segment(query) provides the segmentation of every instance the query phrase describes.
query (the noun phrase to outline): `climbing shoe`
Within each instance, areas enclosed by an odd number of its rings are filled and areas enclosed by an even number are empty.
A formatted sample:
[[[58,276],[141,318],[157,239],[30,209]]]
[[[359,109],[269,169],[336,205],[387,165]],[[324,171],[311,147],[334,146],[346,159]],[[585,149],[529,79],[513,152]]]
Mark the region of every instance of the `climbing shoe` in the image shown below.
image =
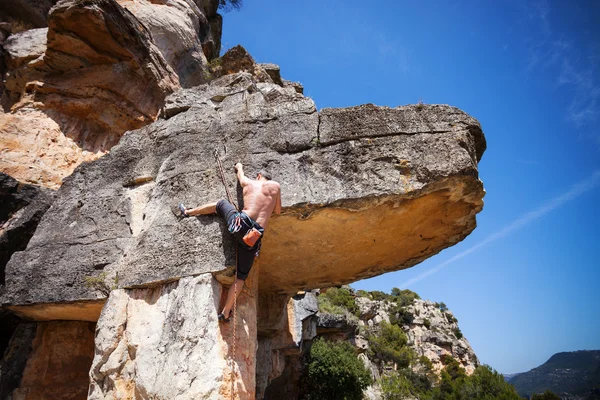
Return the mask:
[[[182,216],[185,217],[189,217],[189,216],[186,212],[186,210],[182,202],[181,204],[180,202],[179,206],[178,206]]]
[[[219,313],[218,316],[218,320],[221,322],[230,322],[230,317],[226,318],[223,313]]]

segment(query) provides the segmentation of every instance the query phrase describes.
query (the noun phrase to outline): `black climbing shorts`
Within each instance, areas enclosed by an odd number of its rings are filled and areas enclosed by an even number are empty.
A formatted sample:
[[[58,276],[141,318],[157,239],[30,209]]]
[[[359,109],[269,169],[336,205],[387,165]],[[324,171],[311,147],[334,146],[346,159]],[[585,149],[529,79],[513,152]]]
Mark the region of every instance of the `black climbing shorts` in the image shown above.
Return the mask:
[[[243,212],[238,212],[232,204],[225,200],[221,200],[217,202],[216,209],[217,213],[223,218],[227,225],[229,232],[233,235],[236,240],[238,248],[237,265],[237,279],[246,280],[253,264],[255,258],[258,257],[261,245],[261,241],[262,237],[256,242],[254,246],[250,247],[242,240],[244,236],[250,229],[254,228],[264,234],[264,229],[255,221]]]

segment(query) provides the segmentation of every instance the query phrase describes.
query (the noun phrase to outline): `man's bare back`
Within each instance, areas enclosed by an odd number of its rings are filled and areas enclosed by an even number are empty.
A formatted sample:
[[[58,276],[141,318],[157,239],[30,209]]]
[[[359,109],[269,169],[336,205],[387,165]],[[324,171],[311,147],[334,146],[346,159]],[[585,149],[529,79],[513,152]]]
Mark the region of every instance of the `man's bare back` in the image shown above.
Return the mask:
[[[266,179],[259,174],[256,180],[249,179],[244,174],[242,165],[239,163],[235,166],[240,184],[243,188],[244,207],[243,211],[265,229],[273,212],[279,214],[281,210],[280,185],[278,182]]]

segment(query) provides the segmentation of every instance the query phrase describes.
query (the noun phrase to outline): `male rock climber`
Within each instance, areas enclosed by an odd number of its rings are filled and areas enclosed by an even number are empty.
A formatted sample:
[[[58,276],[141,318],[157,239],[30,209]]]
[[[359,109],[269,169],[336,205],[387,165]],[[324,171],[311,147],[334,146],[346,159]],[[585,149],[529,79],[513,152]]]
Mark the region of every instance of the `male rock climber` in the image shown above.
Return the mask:
[[[257,175],[256,180],[250,179],[245,176],[242,164],[237,162],[235,168],[239,182],[243,189],[244,211],[238,212],[232,204],[225,200],[206,204],[189,210],[180,203],[179,208],[184,216],[191,216],[212,214],[216,212],[224,219],[227,224],[229,232],[233,234],[238,244],[237,271],[235,283],[229,291],[225,305],[218,317],[220,321],[229,322],[230,315],[235,299],[239,294],[249,273],[255,258],[259,253],[262,237],[273,212],[280,215],[281,209],[280,184],[275,181],[271,180],[271,175],[262,169]]]

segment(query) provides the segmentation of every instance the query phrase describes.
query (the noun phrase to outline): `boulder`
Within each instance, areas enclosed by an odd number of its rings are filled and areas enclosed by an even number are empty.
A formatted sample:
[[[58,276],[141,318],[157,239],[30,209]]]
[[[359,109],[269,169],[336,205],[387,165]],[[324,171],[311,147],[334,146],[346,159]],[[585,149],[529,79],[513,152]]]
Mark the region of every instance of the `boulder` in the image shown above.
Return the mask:
[[[132,13],[151,33],[153,42],[160,51],[167,63],[177,74],[182,87],[193,87],[205,82],[209,79],[207,56],[203,52],[203,39],[208,40],[211,32],[211,25],[205,15],[204,10],[196,5],[193,1],[185,0],[173,0],[162,2],[143,0],[117,0],[120,5]],[[210,55],[214,53],[212,46],[205,46]]]
[[[281,86],[284,86],[280,73],[280,68],[278,65],[270,63],[261,63],[257,65],[259,65],[271,78],[273,82]]]
[[[290,329],[293,339],[297,346],[300,346],[303,340],[311,340],[316,336],[317,324],[316,318],[312,318],[317,314],[318,308],[317,295],[313,292],[309,291],[309,292],[298,293],[291,298],[288,304],[288,316],[290,323]]]
[[[48,28],[39,28],[25,31],[9,36],[4,45],[7,64],[6,69],[5,84],[7,101],[14,103],[18,101],[28,82],[39,80],[44,76],[44,72],[41,67],[43,64],[43,56],[46,51],[47,36]]]
[[[275,84],[261,83],[247,73],[237,73],[200,87],[176,93],[163,111],[171,117],[126,135],[111,153],[92,163],[82,165],[61,187],[54,211],[46,215],[27,249],[8,264],[8,293],[4,301],[14,305],[90,300],[98,296],[81,285],[86,276],[92,276],[103,270],[111,275],[118,274],[122,286],[142,286],[176,279],[183,276],[225,270],[234,263],[234,247],[217,216],[180,220],[171,210],[180,201],[192,206],[224,197],[213,154],[216,148],[227,169],[237,161],[245,163],[249,174],[269,166],[282,186],[283,214],[272,219],[262,245],[260,291],[293,294],[299,289],[339,285],[394,270],[410,267],[464,238],[475,226],[475,216],[482,208],[483,187],[477,176],[477,161],[481,156],[483,137],[477,122],[454,107],[437,105],[400,107],[395,109],[367,105],[339,111],[324,111],[325,117],[319,116],[312,100]],[[395,125],[406,125],[402,117],[418,118],[425,131],[394,132],[392,127],[374,123],[370,137],[364,125],[358,133],[352,111],[368,119],[373,110]],[[327,141],[336,136],[335,143],[320,144],[322,135]],[[186,105],[184,99],[194,92],[193,101]],[[168,111],[174,103],[179,113]],[[427,126],[439,124],[433,133]],[[40,264],[40,253],[44,254],[44,264]],[[181,247],[181,240],[192,245]]]
[[[40,57],[46,52],[46,37],[48,32],[48,28],[39,28],[25,31],[14,34],[8,37],[4,44],[9,60],[8,68],[13,69],[17,68],[30,61]]]
[[[257,64],[254,59],[240,44],[228,50],[222,57],[214,61],[211,70],[213,77],[217,78],[226,75],[234,74],[240,72],[248,72],[259,82],[275,83],[274,82],[270,75],[262,66],[266,64]]]
[[[289,298],[300,290],[339,285],[411,266],[464,239],[475,227],[484,192],[476,168],[486,144],[478,122],[460,110],[446,105],[418,105],[393,108],[369,105],[318,112],[314,103],[291,87],[279,85],[238,48],[221,65],[237,65],[241,72],[221,76],[209,83],[177,91],[168,97],[156,123],[126,133],[108,154],[95,161],[80,165],[64,182],[51,209],[44,216],[26,250],[14,254],[7,266],[6,292],[1,300],[9,309],[33,319],[73,319],[95,321],[105,296],[84,284],[89,278],[102,279],[123,289],[112,291],[98,323],[99,333],[92,375],[95,399],[139,388],[150,397],[172,396],[176,388],[189,387],[189,393],[219,396],[231,393],[230,385],[249,398],[269,392],[266,382],[296,375],[298,371],[281,361],[298,354],[298,344],[287,330],[294,317],[287,306]],[[282,186],[283,213],[271,219],[241,307],[236,330],[245,336],[233,372],[225,366],[236,335],[214,335],[221,285],[231,283],[236,248],[224,224],[216,215],[181,219],[176,205],[181,202],[191,207],[225,197],[224,186],[234,181],[233,165],[240,160],[251,178],[259,169],[269,168]],[[216,370],[212,383],[193,383],[203,374],[189,368],[175,385],[161,377],[155,360],[163,360],[165,377],[209,358],[198,354],[206,349]],[[344,317],[344,321],[321,321],[321,329],[338,336],[353,335],[359,323],[355,317]],[[209,331],[200,346],[187,336],[180,341],[176,332],[182,320],[199,329],[205,325]],[[273,364],[257,372],[255,355],[273,360]],[[221,158],[226,171],[226,182],[220,180],[214,154]],[[273,391],[279,393],[290,389],[280,382]],[[192,304],[202,305],[195,313]],[[183,299],[196,299],[184,305]],[[378,313],[373,320],[385,318]]]
[[[180,87],[178,78],[154,43],[151,34],[139,20],[113,0],[63,0],[51,9],[48,19],[48,28],[26,31],[9,37],[5,46],[8,57],[5,100],[11,112],[0,114],[0,130],[7,132],[1,136],[1,150],[10,154],[0,162],[0,170],[22,181],[55,187],[82,162],[98,158],[116,144],[125,131],[142,127],[156,119],[167,95]],[[39,150],[46,141],[52,141],[51,145]]]

